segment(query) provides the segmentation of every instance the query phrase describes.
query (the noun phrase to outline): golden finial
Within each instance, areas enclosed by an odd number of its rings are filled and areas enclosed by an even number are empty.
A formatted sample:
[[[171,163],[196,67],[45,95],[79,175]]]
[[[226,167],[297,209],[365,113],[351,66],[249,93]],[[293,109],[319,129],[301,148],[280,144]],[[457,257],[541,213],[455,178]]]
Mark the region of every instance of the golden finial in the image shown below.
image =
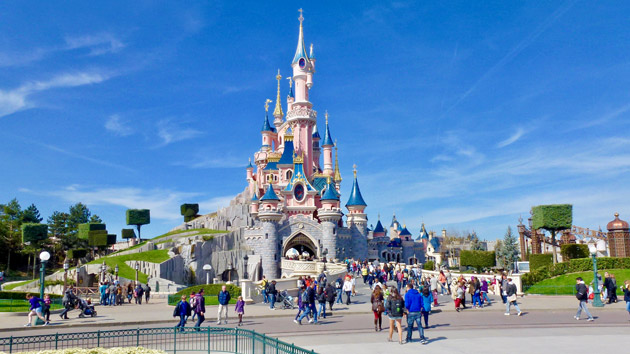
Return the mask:
[[[300,17],[297,19],[300,21],[300,25],[302,25],[303,19],[304,21],[303,14],[303,10],[301,7],[298,11],[300,12]]]
[[[292,82],[293,84],[292,77],[288,77],[285,79],[289,80],[289,82],[290,90],[292,87]]]
[[[280,74],[280,69],[278,69],[278,73],[276,77],[277,81],[278,81],[277,88],[277,95],[275,108],[273,114],[277,121],[273,123],[281,124],[282,122],[283,113],[281,105],[280,88],[280,81],[282,77]]]
[[[339,169],[338,154],[337,146],[337,142],[335,139],[335,160],[334,177],[334,181],[338,183],[340,183],[342,180]]]
[[[331,182],[331,178],[329,175],[327,178],[327,184],[330,184]]]
[[[325,112],[325,117],[326,125],[328,125],[328,118],[329,116],[327,110]]]
[[[353,170],[354,176],[356,179],[357,175],[357,165],[355,164],[353,164]]]
[[[304,159],[303,156],[303,151],[302,153],[301,151],[299,156],[294,156],[294,164],[303,164]]]
[[[268,112],[269,104],[270,103],[273,101],[269,99],[266,99],[265,104],[265,111]]]

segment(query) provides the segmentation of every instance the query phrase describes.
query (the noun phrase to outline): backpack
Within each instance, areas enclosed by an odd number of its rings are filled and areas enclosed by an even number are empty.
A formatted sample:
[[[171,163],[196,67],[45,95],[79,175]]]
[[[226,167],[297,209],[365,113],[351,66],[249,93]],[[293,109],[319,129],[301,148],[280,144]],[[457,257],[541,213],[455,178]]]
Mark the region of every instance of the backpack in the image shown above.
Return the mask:
[[[303,303],[308,303],[308,294],[306,290],[304,291],[303,291],[301,295],[301,299]]]
[[[194,297],[191,299],[190,298],[190,302],[191,308],[195,308],[196,306],[196,296]]]

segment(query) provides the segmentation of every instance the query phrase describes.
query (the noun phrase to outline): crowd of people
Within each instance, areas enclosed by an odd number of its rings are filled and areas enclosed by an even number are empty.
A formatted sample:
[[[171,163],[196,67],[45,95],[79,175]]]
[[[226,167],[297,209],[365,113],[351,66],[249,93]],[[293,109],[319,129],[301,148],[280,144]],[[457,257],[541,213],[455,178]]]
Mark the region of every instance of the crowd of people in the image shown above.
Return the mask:
[[[173,317],[179,317],[179,321],[176,327],[183,331],[186,324],[189,318],[194,321],[196,317],[197,320],[194,326],[197,330],[205,320],[206,311],[205,302],[205,295],[203,287],[197,293],[192,292],[189,297],[182,295],[180,301],[177,303],[173,312]],[[217,319],[217,325],[228,324],[228,311],[231,295],[224,284],[217,296],[218,300]],[[243,324],[243,319],[245,304],[242,296],[238,296],[234,309],[238,319],[237,325],[240,326]]]
[[[107,281],[103,282],[99,285],[100,305],[105,306],[115,306],[124,304],[126,299],[128,303],[134,302],[139,305],[142,304],[143,297],[145,299],[145,303],[149,303],[151,292],[151,288],[149,284],[143,285],[138,282],[135,288],[132,282],[122,284],[117,280],[109,282]]]

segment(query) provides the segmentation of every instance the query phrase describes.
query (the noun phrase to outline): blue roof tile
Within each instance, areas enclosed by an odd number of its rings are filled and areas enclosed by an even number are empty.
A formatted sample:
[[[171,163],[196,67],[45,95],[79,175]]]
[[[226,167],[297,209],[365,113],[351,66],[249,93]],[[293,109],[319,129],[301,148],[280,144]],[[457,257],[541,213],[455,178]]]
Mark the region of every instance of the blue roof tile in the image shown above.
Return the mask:
[[[274,200],[279,201],[279,199],[273,188],[272,184],[269,184],[269,186],[266,192],[260,200],[263,201],[270,200]]]

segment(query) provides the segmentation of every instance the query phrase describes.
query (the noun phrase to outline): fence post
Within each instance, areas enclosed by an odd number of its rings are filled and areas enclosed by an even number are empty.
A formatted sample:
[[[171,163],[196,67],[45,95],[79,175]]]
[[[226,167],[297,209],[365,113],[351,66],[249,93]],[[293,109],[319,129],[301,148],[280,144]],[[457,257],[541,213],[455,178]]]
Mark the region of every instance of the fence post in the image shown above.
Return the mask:
[[[56,332],[55,335],[55,350],[59,349],[58,348],[58,334],[60,333]]]
[[[101,332],[99,329],[97,332],[97,347],[100,347],[100,336]]]
[[[210,327],[208,327],[210,326],[206,327],[208,335],[207,338],[207,348],[208,354],[210,354],[211,350],[210,344],[211,345]]]
[[[13,340],[13,336],[10,337],[9,346],[9,353],[12,353]]]
[[[252,336],[252,353],[254,354],[255,352],[256,333],[252,331],[250,331],[250,333]]]
[[[296,344],[292,343],[291,353],[294,354],[295,354],[295,345]]]
[[[137,330],[136,343],[136,347],[139,347],[140,346],[139,343],[140,330],[138,326]]]
[[[174,327],[174,339],[173,343],[174,347],[173,350],[173,354],[176,354],[177,350],[177,339],[176,341],[178,327]]]
[[[279,340],[280,339],[276,338],[276,354],[279,354]]]
[[[263,333],[262,335],[263,345],[263,354],[266,354],[266,334]]]
[[[235,328],[235,348],[234,352],[237,353],[238,353],[238,343],[239,329],[237,328]]]

